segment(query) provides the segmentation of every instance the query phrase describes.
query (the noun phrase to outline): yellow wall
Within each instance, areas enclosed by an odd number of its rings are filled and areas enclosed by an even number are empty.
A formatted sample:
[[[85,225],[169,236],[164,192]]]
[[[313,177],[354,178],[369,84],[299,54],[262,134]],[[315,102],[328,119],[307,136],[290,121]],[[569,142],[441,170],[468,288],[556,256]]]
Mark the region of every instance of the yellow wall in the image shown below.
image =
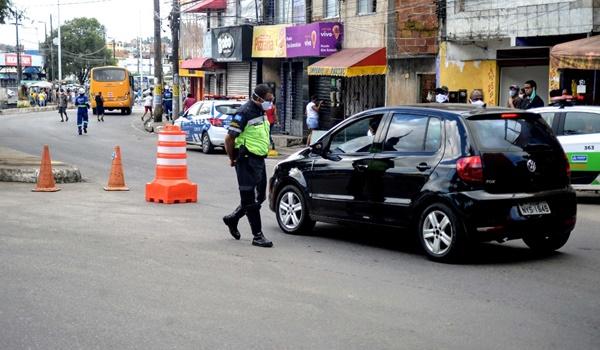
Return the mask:
[[[499,80],[499,72],[497,62],[493,60],[465,61],[448,61],[446,58],[446,42],[440,44],[440,66],[439,70],[440,86],[447,86],[450,91],[456,91],[460,89],[467,89],[468,97],[474,89],[479,89],[483,91],[484,99],[488,106],[493,106],[497,105]]]

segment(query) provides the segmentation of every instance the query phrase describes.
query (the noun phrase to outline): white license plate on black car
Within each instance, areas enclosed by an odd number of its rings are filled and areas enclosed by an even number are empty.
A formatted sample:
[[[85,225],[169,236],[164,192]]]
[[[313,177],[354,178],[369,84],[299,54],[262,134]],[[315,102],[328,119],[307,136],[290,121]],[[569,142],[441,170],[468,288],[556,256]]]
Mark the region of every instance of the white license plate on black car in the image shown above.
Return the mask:
[[[534,202],[532,203],[528,203],[520,204],[519,207],[521,214],[525,216],[550,214],[551,212],[550,208],[547,202]]]

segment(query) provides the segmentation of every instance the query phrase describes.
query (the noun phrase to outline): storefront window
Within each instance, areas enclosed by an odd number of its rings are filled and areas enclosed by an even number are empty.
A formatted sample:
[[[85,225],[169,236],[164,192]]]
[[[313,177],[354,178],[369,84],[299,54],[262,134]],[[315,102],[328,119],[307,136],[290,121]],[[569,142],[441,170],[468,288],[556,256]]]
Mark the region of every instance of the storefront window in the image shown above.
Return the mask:
[[[324,10],[325,18],[334,18],[339,16],[339,4],[338,0],[324,0]]]

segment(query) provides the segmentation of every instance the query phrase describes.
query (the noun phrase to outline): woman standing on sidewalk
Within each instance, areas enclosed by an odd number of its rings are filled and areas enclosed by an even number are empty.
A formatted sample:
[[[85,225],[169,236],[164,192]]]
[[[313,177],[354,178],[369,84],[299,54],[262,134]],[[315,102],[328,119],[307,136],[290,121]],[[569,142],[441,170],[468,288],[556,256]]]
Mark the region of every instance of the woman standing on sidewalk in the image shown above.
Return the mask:
[[[63,89],[60,90],[60,94],[58,97],[58,111],[61,118],[61,122],[68,121],[68,117],[66,113],[67,105],[68,107],[68,102],[69,98]],[[63,115],[64,113],[64,117],[63,119]]]

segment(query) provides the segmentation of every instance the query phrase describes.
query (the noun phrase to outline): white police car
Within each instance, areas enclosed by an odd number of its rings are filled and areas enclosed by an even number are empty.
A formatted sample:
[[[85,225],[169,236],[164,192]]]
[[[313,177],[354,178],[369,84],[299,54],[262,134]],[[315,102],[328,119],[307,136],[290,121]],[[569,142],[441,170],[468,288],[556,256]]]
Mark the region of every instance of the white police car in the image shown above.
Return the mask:
[[[174,121],[174,125],[179,126],[186,134],[186,139],[187,143],[201,146],[204,153],[211,153],[215,147],[224,147],[224,138],[227,133],[227,129],[233,117],[243,102],[239,100],[226,99],[228,100],[212,100],[198,101],[193,105],[181,116]]]
[[[571,170],[571,182],[573,187],[577,190],[600,191],[600,107],[596,106],[551,106],[532,109],[530,111],[541,114],[542,116],[551,127],[557,136],[566,154],[570,164]]]

